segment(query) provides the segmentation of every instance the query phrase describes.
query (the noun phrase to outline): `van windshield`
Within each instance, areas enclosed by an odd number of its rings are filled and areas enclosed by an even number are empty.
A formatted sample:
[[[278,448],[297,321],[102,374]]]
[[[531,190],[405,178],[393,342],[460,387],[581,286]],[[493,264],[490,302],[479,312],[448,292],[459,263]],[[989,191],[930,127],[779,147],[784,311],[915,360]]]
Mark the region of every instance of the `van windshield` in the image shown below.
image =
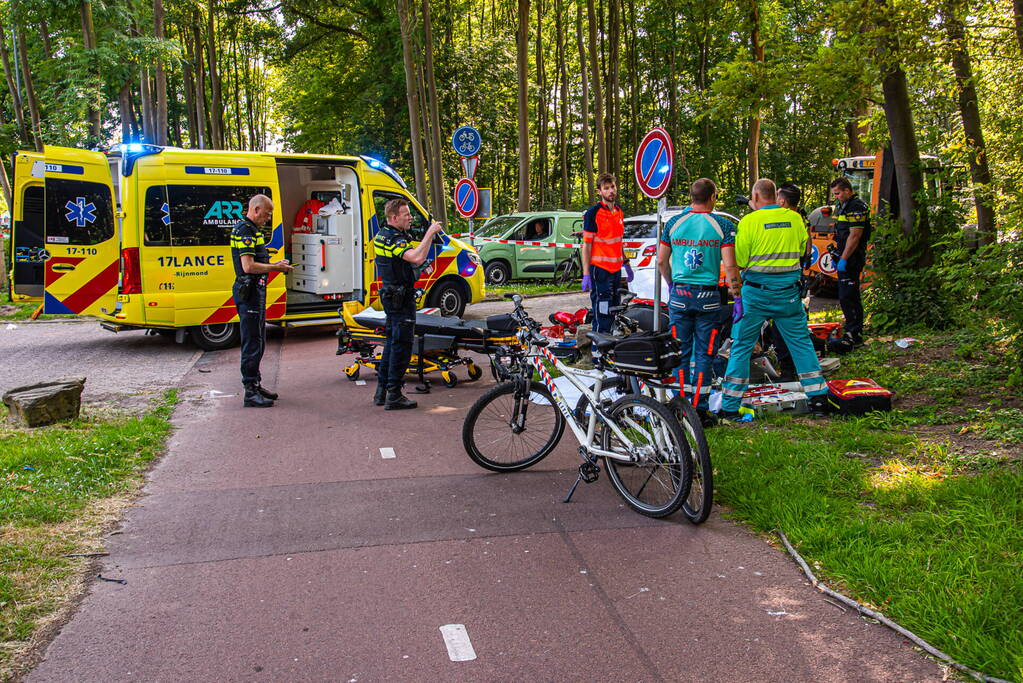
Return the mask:
[[[518,224],[522,221],[522,217],[506,216],[498,217],[489,221],[481,228],[475,231],[475,235],[479,237],[499,237]]]

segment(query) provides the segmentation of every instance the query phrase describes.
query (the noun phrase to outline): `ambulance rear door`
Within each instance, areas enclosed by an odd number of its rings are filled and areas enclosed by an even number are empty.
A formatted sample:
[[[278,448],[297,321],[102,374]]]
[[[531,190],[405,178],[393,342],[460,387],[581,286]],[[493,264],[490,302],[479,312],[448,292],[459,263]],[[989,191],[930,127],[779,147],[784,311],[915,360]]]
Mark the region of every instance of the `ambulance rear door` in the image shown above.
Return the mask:
[[[107,156],[98,152],[46,146],[41,164],[44,177],[44,217],[46,258],[44,272],[44,314],[99,314],[103,308],[114,309],[119,275],[119,246],[111,172]]]
[[[11,214],[11,239],[10,258],[14,299],[42,299],[43,293],[45,260],[49,255],[45,247],[44,230],[44,192],[45,168],[43,155],[35,152],[18,152],[14,159],[13,207]]]

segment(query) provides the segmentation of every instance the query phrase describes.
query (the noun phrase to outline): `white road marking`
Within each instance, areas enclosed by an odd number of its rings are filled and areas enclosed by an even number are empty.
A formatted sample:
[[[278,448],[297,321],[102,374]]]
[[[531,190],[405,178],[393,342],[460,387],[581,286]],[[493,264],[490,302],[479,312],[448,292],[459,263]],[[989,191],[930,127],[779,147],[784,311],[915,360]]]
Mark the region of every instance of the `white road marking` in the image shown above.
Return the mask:
[[[450,624],[439,627],[441,632],[451,661],[468,661],[475,660],[477,656],[467,633],[466,628],[463,624]]]
[[[358,380],[354,383],[358,386],[364,386],[366,385],[366,381],[364,380]]]
[[[381,459],[392,459],[396,457],[394,449],[389,447],[380,448]]]

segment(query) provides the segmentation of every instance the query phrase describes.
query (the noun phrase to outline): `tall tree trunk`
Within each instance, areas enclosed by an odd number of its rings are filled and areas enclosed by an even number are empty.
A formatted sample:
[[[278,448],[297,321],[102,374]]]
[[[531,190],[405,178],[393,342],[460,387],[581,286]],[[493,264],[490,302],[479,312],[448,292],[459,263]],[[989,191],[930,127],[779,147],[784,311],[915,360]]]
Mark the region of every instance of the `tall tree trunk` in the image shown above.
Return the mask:
[[[860,156],[869,155],[870,152],[863,141],[865,136],[869,130],[869,126],[859,123],[869,115],[869,105],[866,98],[858,100],[853,113],[853,118],[845,125],[849,146],[849,152],[851,156]]]
[[[97,90],[91,97],[88,106],[88,117],[90,124],[89,142],[90,146],[100,144],[102,137],[102,97],[100,76],[95,64],[90,64],[89,70],[90,78],[90,87]],[[80,4],[80,15],[84,47],[94,58],[97,47],[97,41],[93,17],[91,0],[83,0]]]
[[[607,146],[605,139],[605,129],[601,75],[599,67],[597,52],[597,27],[594,0],[587,0],[588,27],[589,31],[588,39],[590,71],[593,80],[592,84],[593,96],[595,107],[594,122],[596,129],[596,142],[598,162],[597,173],[608,172]],[[595,179],[591,178],[587,182],[593,183]]]
[[[167,146],[168,117],[167,78],[162,59],[157,61],[154,72],[155,104],[155,115],[154,124],[155,144],[162,146]],[[153,0],[154,36],[156,40],[161,41],[165,40],[163,0]]]
[[[1014,33],[1021,53],[1023,53],[1023,0],[1013,0],[1012,4],[1014,19]]]
[[[571,196],[570,191],[567,147],[568,143],[568,134],[570,129],[568,115],[568,85],[566,59],[567,45],[563,15],[564,7],[563,0],[556,0],[555,9],[555,17],[557,48],[556,56],[559,85],[559,100],[560,112],[558,128],[559,160],[561,179],[561,208],[567,210],[570,206]]]
[[[422,139],[424,150],[425,171],[429,179],[429,183],[432,187],[434,170],[433,163],[434,150],[428,106],[428,101],[425,84],[424,68],[421,61],[415,61],[417,91],[420,111],[415,114],[419,117],[419,127],[423,134]],[[424,185],[424,193],[429,195],[430,200],[423,203],[427,207],[432,205],[433,191]]]
[[[39,29],[41,44],[45,58],[49,60],[53,58],[53,52],[50,37],[50,32],[48,27],[48,23],[45,17],[40,17],[39,22]]]
[[[951,48],[951,59],[957,85],[959,107],[962,120],[966,145],[970,152],[968,156],[976,208],[979,245],[993,244],[997,236],[993,209],[990,196],[991,176],[986,154],[986,148],[977,93],[973,77],[971,61],[967,46],[964,26],[951,3],[947,3],[943,12],[945,26]]]
[[[916,137],[906,76],[899,59],[899,47],[890,31],[889,9],[888,0],[877,0],[879,15],[878,62],[881,68],[885,115],[889,131],[899,199],[899,220],[903,235],[916,237],[917,252],[917,265],[923,267],[931,265],[933,258],[929,237],[929,227],[923,207],[918,206],[917,197],[923,189],[923,184],[918,145]]]
[[[28,60],[24,28],[16,25],[15,29],[18,54],[30,116],[33,140],[36,151],[42,153],[44,149],[44,144],[42,139],[40,110],[33,85],[30,65]]]
[[[638,148],[640,83],[638,47],[638,25],[634,0],[629,0],[628,13],[631,21],[630,40],[630,103],[631,109],[630,124],[631,148],[634,152]],[[631,190],[631,210],[637,213],[639,205],[639,188],[633,177],[629,183]]]
[[[427,198],[420,127],[420,107],[415,80],[416,67],[414,61],[412,49],[412,27],[408,0],[395,0],[399,19],[402,42],[402,50],[406,89],[406,98],[409,118],[411,150],[416,198],[423,205],[428,204]]]
[[[522,212],[529,211],[530,207],[530,155],[528,125],[528,41],[530,0],[518,0],[517,49],[518,111],[518,145],[519,175],[517,211]]]
[[[7,47],[7,32],[4,26],[0,22],[0,56],[7,85],[12,98],[12,107],[21,142],[26,145],[31,143],[25,124],[22,99],[16,82],[15,75],[10,63],[10,56]]]
[[[595,200],[593,157],[590,139],[589,121],[590,117],[589,108],[589,96],[587,60],[582,31],[583,21],[581,1],[577,5],[576,28],[576,35],[580,67],[582,90],[581,96],[582,130],[584,153],[583,157],[586,176],[584,180],[584,186],[587,196],[588,204],[592,205]]]
[[[536,41],[535,45],[536,55],[536,81],[538,86],[537,117],[537,132],[538,154],[537,164],[538,180],[537,184],[538,208],[546,208],[546,188],[548,183],[547,160],[548,149],[547,145],[548,121],[547,81],[542,39],[542,24],[543,0],[536,0]]]
[[[754,107],[749,123],[749,130],[747,151],[749,182],[752,183],[759,179],[760,174],[759,159],[759,150],[761,127],[761,120],[760,103],[758,102]],[[760,15],[759,0],[752,0],[749,17],[750,25],[750,45],[752,60],[757,64],[762,64],[765,60],[764,46],[760,36]]]
[[[149,68],[148,66],[144,66],[141,71],[140,78],[140,86],[143,136],[146,142],[156,144],[155,121],[155,110],[153,105],[152,90],[152,80]]]
[[[199,15],[196,11],[192,25],[195,64],[194,68],[196,88],[195,99],[198,130],[198,148],[206,148],[212,144],[211,131],[212,125],[209,119],[206,103],[205,84],[205,71],[203,63],[203,43],[200,36]]]
[[[194,60],[193,46],[189,36],[183,33],[180,37],[185,49],[185,54],[182,66],[183,74],[183,87],[186,105],[189,142],[190,148],[201,148],[201,137],[199,131],[199,119],[196,113],[195,79],[196,75],[193,68]]]
[[[434,217],[442,223],[447,223],[447,202],[444,187],[438,102],[433,61],[433,42],[429,0],[422,0],[422,12],[424,32],[424,39],[426,82],[429,99],[429,111],[433,153],[430,160],[431,164],[431,188],[434,206],[433,211]]]
[[[118,94],[119,115],[121,122],[121,131],[122,143],[128,143],[133,141],[131,98],[131,86],[130,82],[126,82],[121,87]]]
[[[609,0],[609,45],[610,49],[609,60],[610,84],[608,132],[610,136],[610,165],[620,176],[622,171],[621,152],[620,117],[620,47],[621,39],[620,0]],[[619,184],[623,182],[624,178],[619,178]]]
[[[221,149],[225,148],[224,133],[224,123],[221,90],[221,82],[218,68],[215,18],[216,10],[216,0],[209,0],[207,22],[207,51],[211,89],[210,116],[211,124],[212,144],[215,149]]]

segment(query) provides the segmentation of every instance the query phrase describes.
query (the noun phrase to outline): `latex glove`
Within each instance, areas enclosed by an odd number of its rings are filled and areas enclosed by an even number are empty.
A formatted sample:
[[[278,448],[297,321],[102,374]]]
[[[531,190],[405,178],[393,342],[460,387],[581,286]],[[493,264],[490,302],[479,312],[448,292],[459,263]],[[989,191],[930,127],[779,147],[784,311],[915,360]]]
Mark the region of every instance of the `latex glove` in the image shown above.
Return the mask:
[[[631,283],[634,278],[634,274],[630,264],[628,263],[624,263],[623,268],[625,272],[625,276],[626,281]]]
[[[837,272],[844,273],[847,269],[847,260],[843,258],[838,261],[837,268]]]
[[[584,292],[590,291],[592,289],[592,285],[591,278],[590,274],[584,274],[582,278],[582,282],[581,289]]]
[[[742,300],[742,296],[736,296],[734,300],[733,307],[732,317],[733,325],[743,318],[744,312]]]

